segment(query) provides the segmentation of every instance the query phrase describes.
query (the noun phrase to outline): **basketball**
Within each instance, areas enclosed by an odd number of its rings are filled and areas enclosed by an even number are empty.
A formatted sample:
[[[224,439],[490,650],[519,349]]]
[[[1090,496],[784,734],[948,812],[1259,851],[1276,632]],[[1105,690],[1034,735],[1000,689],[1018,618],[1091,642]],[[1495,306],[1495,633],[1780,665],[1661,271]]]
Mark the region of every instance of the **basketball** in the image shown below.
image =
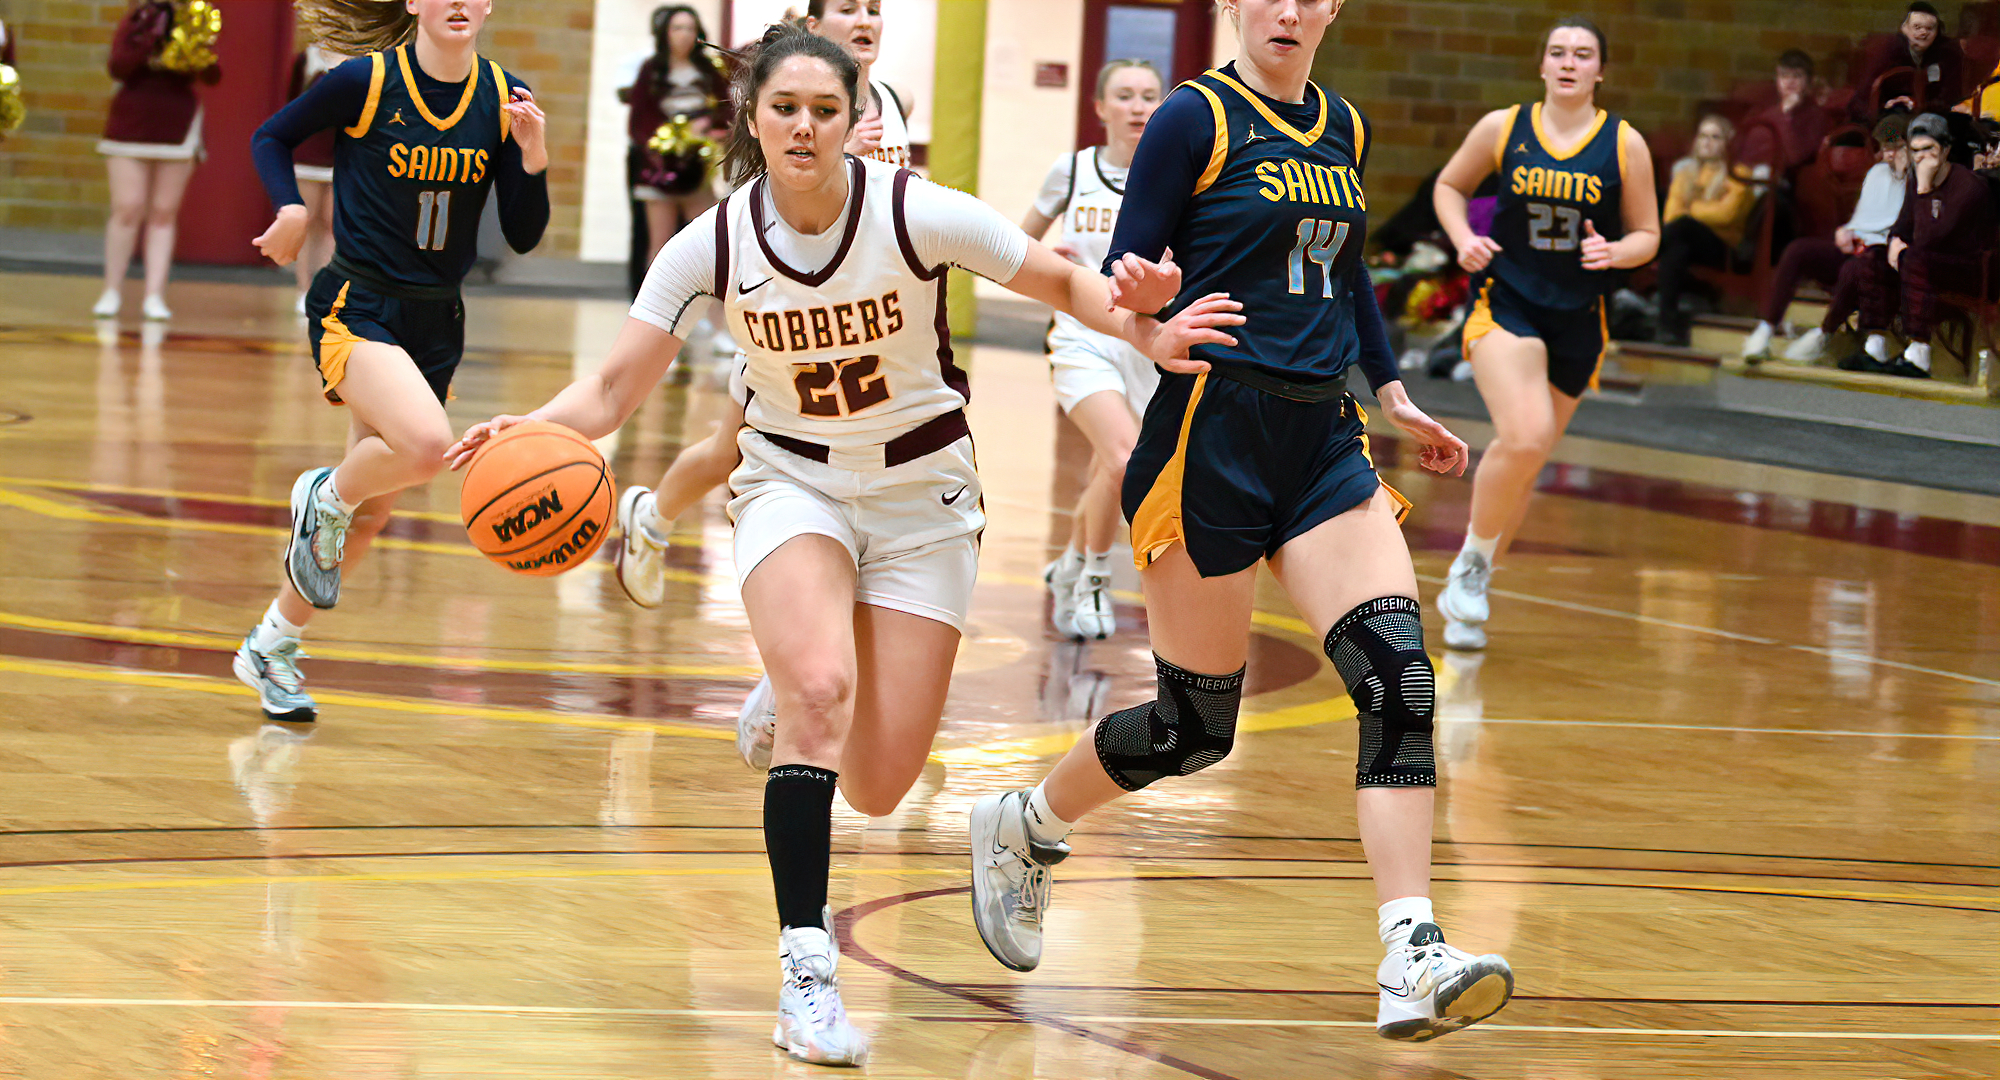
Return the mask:
[[[513,572],[533,576],[553,576],[586,562],[603,541],[613,514],[615,480],[597,448],[572,429],[547,421],[529,421],[508,429],[481,446],[467,467],[461,493],[461,514],[471,542],[490,559]]]

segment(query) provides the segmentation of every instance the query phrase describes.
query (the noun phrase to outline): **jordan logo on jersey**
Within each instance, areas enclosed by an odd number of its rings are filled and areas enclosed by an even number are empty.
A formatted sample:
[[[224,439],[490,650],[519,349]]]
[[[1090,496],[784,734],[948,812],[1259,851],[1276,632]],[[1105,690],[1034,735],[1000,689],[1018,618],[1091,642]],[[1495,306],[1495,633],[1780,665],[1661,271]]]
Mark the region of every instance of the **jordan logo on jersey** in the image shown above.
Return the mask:
[[[1267,141],[1271,137],[1258,133],[1253,122],[1248,128],[1248,132],[1245,137],[1244,142],[1245,146],[1257,141]]]
[[[400,125],[407,126],[400,109],[397,109],[387,123],[394,125]]]

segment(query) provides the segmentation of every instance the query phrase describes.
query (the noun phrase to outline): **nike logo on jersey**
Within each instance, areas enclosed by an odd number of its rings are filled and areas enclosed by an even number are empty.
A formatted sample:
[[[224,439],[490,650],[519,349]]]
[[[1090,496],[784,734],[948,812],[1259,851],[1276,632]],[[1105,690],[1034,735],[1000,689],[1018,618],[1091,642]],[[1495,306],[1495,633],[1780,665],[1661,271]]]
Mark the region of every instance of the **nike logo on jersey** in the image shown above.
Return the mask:
[[[768,278],[754,285],[743,285],[739,283],[739,295],[744,295],[761,288],[771,283],[774,279]]]
[[[957,500],[969,489],[966,485],[961,487],[941,497],[944,505],[949,506],[954,505]]]

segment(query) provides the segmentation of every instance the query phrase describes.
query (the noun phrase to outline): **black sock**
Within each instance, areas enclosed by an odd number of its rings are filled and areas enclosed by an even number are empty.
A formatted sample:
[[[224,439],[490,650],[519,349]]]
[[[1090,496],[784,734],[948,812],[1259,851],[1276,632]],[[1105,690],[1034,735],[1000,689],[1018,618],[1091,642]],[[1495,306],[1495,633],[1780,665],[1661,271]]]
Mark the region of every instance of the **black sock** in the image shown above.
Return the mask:
[[[831,805],[837,785],[838,773],[802,763],[774,767],[768,773],[764,807],[764,830],[781,928],[822,927],[823,910],[826,906],[830,868]]]

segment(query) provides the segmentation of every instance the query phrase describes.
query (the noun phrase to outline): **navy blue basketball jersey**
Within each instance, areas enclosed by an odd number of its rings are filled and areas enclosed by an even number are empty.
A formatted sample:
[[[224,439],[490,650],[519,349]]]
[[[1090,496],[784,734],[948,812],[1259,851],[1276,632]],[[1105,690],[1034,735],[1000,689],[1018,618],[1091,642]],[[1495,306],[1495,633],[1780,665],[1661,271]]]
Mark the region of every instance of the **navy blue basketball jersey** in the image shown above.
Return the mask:
[[[1587,221],[1608,241],[1623,237],[1622,201],[1627,123],[1600,109],[1591,128],[1578,143],[1561,151],[1552,146],[1542,127],[1540,102],[1530,108],[1512,107],[1494,152],[1500,185],[1491,237],[1503,249],[1491,262],[1491,272],[1532,303],[1549,308],[1574,309],[1593,304],[1615,281],[1610,272],[1584,270],[1580,251]]]
[[[509,116],[501,106],[510,98],[510,79],[498,63],[477,58],[465,84],[443,84],[420,71],[407,44],[388,53],[376,53],[346,63],[370,66],[368,97],[356,124],[339,129],[334,166],[336,251],[343,261],[372,271],[391,282],[423,288],[458,287],[475,261],[478,226],[509,129]]]
[[[1190,354],[1222,369],[1241,364],[1282,379],[1319,384],[1341,376],[1361,355],[1351,287],[1368,288],[1364,269],[1356,276],[1366,237],[1366,200],[1362,182],[1368,129],[1358,109],[1308,82],[1303,104],[1284,103],[1257,93],[1234,76],[1234,64],[1207,72],[1174,89],[1160,115],[1196,119],[1204,110],[1214,122],[1205,165],[1179,215],[1169,244],[1184,276],[1181,292],[1162,319],[1208,293],[1225,292],[1243,304],[1247,323],[1235,333],[1236,346],[1197,345]],[[1136,219],[1133,203],[1153,197],[1146,189],[1150,181],[1135,164],[1113,256],[1129,248],[1123,221]],[[1158,116],[1142,138],[1189,139],[1199,135],[1161,130]]]

